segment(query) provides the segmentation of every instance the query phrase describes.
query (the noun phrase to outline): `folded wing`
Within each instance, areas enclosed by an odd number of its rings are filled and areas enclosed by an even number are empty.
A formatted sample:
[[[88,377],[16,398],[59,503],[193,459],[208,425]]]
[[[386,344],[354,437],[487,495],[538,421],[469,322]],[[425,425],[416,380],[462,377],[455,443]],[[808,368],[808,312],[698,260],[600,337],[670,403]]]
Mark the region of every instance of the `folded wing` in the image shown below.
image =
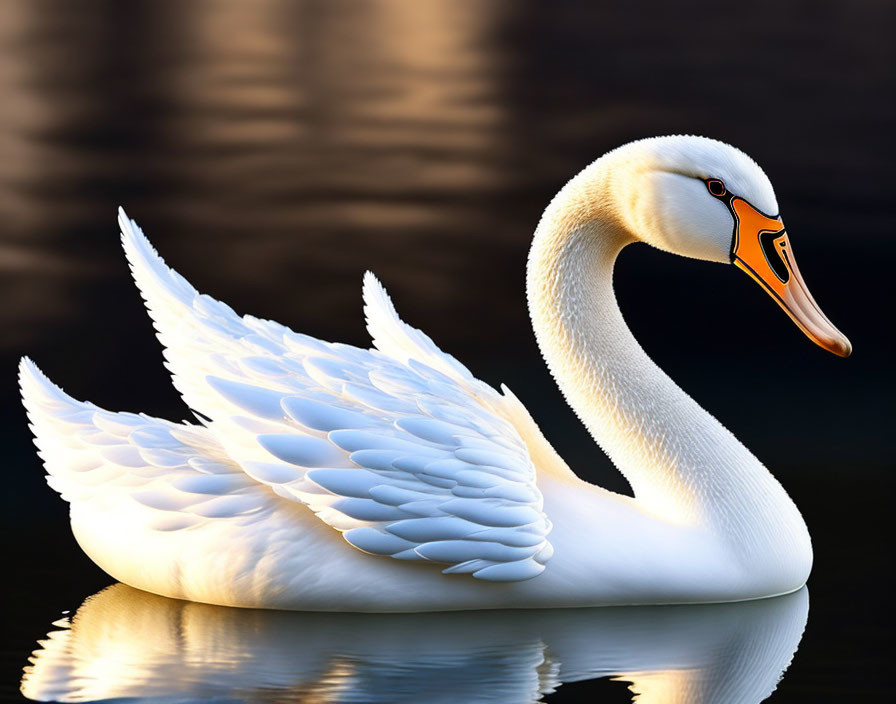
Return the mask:
[[[21,362],[19,376],[22,394],[37,447],[48,473],[47,482],[71,504],[73,514],[80,512],[87,517],[110,510],[125,510],[143,528],[154,531],[172,531],[190,529],[212,520],[226,520],[250,523],[261,519],[278,499],[269,488],[251,479],[226,454],[212,433],[203,426],[180,424],[136,414],[106,411],[88,402],[77,401],[52,384],[29,359]]]
[[[552,551],[546,537],[550,529],[527,445],[505,413],[507,398],[474,377],[457,361],[440,351],[428,337],[400,321],[386,293],[370,273],[365,278],[365,313],[378,349],[370,350],[316,340],[271,321],[236,315],[228,306],[200,293],[162,261],[134,223],[121,212],[122,241],[135,278],[157,328],[175,384],[191,408],[208,419],[208,429],[251,479],[271,487],[281,497],[304,503],[359,550],[402,560],[448,563],[445,573],[470,573],[483,580],[512,581],[532,578],[542,571]]]

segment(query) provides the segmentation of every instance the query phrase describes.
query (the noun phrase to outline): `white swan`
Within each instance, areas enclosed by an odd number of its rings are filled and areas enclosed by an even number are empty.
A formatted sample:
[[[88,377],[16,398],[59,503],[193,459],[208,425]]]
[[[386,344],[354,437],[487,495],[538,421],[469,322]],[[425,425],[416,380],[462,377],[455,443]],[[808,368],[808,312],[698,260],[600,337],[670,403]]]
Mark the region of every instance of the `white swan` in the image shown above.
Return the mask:
[[[124,701],[136,703],[229,701],[254,702],[288,701],[394,703],[398,702],[530,704],[565,684],[607,676],[629,683],[638,704],[756,704],[770,696],[796,651],[808,614],[807,589],[779,598],[721,605],[413,614],[350,614],[290,613],[226,608],[163,598],[116,584],[88,598],[72,617],[57,620],[25,668],[20,691],[30,699],[61,702]]]
[[[612,265],[623,246],[639,240],[684,256],[736,264],[760,282],[810,337],[836,354],[849,355],[849,342],[824,318],[804,286],[779,217],[773,189],[759,166],[735,148],[709,139],[679,136],[641,140],[604,155],[566,185],[546,210],[535,235],[528,266],[528,301],[538,343],[564,395],[595,439],[633,486],[634,500],[579,480],[551,448],[526,410],[508,390],[498,393],[398,317],[386,293],[371,274],[364,278],[365,313],[376,350],[320,342],[272,322],[236,314],[168,269],[133,222],[121,213],[122,240],[131,268],[155,322],[175,385],[203,422],[187,426],[76,402],[50,383],[27,358],[21,365],[22,394],[51,485],[70,503],[73,531],[88,556],[119,581],[159,594],[222,605],[313,610],[398,611],[732,601],[792,592],[805,583],[813,560],[809,535],[797,508],[777,481],[728,431],[672,382],[640,348],[622,319],[612,288]]]

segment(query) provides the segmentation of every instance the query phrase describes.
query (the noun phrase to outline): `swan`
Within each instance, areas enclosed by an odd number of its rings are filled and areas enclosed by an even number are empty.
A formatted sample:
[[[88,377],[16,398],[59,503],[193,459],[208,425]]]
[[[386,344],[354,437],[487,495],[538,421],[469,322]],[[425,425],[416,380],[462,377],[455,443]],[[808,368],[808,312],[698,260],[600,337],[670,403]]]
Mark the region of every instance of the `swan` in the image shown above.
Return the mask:
[[[606,676],[628,683],[639,704],[756,704],[771,695],[797,650],[808,614],[807,589],[782,597],[729,604],[485,612],[406,614],[355,614],[295,613],[237,609],[174,600],[149,594],[118,583],[88,598],[72,616],[55,621],[24,669],[20,692],[32,700],[70,702],[99,701],[157,702],[229,701],[426,702],[501,702],[505,704],[531,704],[562,685]]]
[[[505,386],[496,391],[398,316],[389,296],[371,273],[363,278],[364,309],[373,349],[323,342],[271,321],[243,315],[197,290],[164,263],[134,222],[119,211],[123,248],[154,323],[175,385],[200,422],[189,424],[109,411],[69,397],[25,357],[20,364],[21,394],[50,485],[69,503],[73,535],[89,557],[118,581],[160,595],[221,605],[300,610],[383,612],[724,602],[792,593],[806,583],[812,563],[811,539],[800,513],[782,486],[741,443],[653,363],[628,330],[614,297],[613,264],[623,247],[639,241],[685,257],[734,264],[756,280],[814,342],[841,357],[851,353],[850,343],[819,310],[800,275],[769,179],[755,162],[733,146],[700,136],[669,136],[634,141],[602,156],[572,179],[549,204],[536,230],[528,259],[526,297],[538,345],[560,389],[594,439],[630,483],[634,499],[580,480],[555,452],[523,405]]]

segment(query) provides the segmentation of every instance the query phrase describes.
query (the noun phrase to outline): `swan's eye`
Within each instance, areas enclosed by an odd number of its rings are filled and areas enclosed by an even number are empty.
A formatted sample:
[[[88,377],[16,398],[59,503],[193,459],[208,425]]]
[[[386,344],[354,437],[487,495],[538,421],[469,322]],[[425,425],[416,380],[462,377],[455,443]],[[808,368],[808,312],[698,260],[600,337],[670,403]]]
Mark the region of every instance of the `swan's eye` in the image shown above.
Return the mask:
[[[724,196],[727,192],[723,182],[717,179],[710,179],[705,182],[709,191],[713,196],[720,197]]]

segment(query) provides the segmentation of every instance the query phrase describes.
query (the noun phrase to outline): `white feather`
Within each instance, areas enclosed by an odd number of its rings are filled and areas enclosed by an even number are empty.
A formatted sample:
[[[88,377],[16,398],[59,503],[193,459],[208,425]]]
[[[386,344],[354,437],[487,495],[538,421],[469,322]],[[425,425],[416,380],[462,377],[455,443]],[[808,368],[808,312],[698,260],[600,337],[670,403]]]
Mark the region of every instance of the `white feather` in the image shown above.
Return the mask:
[[[463,366],[437,348],[427,336],[401,322],[381,285],[368,272],[364,284],[366,315],[378,351],[308,340],[277,324],[235,314],[229,307],[199,293],[163,262],[133,222],[121,214],[122,239],[131,269],[156,325],[174,381],[189,405],[211,421],[207,426],[231,458],[255,480],[276,487],[277,494],[306,504],[326,523],[346,533],[348,543],[366,552],[413,560],[455,564],[476,559],[489,559],[488,568],[473,572],[473,576],[496,581],[526,580],[542,572],[550,524],[542,510],[543,503],[526,445],[511,423],[495,409],[501,395],[475,378]],[[426,527],[410,545],[389,543],[380,536],[395,534],[407,539],[400,529],[409,520]],[[512,545],[514,529],[541,538],[526,545]],[[392,450],[390,458],[379,455],[366,464],[363,451]],[[388,489],[409,491],[409,500],[396,504]],[[510,529],[507,534],[481,533],[495,526]]]
[[[140,415],[108,412],[89,403],[76,401],[50,382],[30,360],[25,357],[20,364],[20,384],[35,441],[49,474],[48,481],[78,512],[96,511],[111,503],[127,511],[148,531],[169,531],[197,527],[208,518],[237,518],[265,507],[271,497],[271,490],[251,479],[227,455],[209,430],[200,426],[173,423]],[[205,473],[194,466],[193,460],[215,465],[215,474]]]

